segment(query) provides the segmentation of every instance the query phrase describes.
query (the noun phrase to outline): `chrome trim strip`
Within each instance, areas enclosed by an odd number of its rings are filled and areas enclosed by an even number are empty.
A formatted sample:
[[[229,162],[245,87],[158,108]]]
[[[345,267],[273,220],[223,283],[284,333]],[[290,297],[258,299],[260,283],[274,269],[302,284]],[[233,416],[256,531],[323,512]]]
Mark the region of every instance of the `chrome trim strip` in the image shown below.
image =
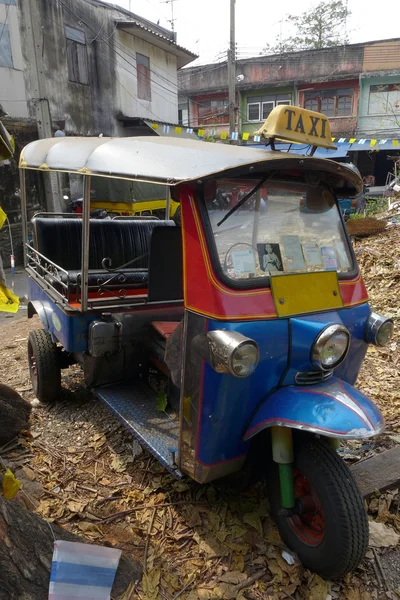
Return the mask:
[[[379,423],[379,425],[371,430],[361,428],[361,429],[350,430],[349,432],[345,433],[337,432],[337,433],[324,430],[319,428],[293,422],[293,423],[277,420],[275,421],[271,421],[263,425],[259,430],[254,432],[247,440],[252,438],[264,429],[276,426],[288,427],[291,429],[301,430],[316,434],[322,435],[326,437],[341,439],[359,439],[370,438],[380,434],[384,431],[385,425],[384,423]]]

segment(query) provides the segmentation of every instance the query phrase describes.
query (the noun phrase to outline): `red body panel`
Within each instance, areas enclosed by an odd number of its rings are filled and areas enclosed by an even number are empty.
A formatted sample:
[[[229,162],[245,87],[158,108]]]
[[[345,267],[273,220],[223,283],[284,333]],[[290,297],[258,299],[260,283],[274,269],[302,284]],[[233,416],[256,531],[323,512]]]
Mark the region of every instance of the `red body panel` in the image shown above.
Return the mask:
[[[198,210],[195,205],[194,198],[194,189],[188,185],[180,187],[180,192],[183,238],[184,272],[184,291],[185,307],[195,312],[212,318],[232,321],[278,318],[270,288],[242,290],[231,289],[218,280],[212,266]],[[348,307],[364,303],[369,299],[360,274],[353,281],[340,281],[340,289],[344,307]]]

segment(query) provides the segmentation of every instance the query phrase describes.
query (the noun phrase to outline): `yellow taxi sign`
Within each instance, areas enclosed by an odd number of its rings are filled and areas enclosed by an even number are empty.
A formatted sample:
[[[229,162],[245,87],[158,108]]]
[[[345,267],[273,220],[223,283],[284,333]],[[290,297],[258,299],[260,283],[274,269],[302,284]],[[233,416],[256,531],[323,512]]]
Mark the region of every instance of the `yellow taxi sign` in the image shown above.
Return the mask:
[[[298,143],[304,143],[309,145],[332,149],[336,149],[336,146],[332,143],[330,125],[328,118],[320,113],[289,105],[280,105],[273,109],[263,125],[254,135],[259,135],[266,138],[276,138],[287,141]]]

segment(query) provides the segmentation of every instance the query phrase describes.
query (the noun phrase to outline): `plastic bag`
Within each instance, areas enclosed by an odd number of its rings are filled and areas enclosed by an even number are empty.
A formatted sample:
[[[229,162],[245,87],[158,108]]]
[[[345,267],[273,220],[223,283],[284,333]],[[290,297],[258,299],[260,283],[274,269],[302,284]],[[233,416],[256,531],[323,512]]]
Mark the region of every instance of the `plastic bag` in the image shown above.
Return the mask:
[[[110,595],[122,550],[94,545],[57,540],[54,544],[54,549],[51,573],[50,577],[49,600],[66,600],[83,599],[110,600]]]
[[[3,284],[5,283],[0,282],[0,311],[6,312],[17,313],[19,306],[19,297],[16,295]]]

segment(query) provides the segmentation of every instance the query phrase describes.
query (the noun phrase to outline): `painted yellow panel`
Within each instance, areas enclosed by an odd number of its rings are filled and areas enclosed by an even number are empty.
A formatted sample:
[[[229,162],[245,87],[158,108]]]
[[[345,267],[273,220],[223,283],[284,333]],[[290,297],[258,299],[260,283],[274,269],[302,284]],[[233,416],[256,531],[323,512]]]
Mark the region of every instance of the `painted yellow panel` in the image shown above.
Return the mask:
[[[278,316],[283,317],[326,310],[332,310],[344,307],[341,297],[338,280],[336,271],[323,271],[325,272],[279,275],[271,276],[271,282],[272,292]]]
[[[273,109],[263,125],[254,135],[260,135],[266,138],[275,138],[298,143],[303,143],[324,148],[337,149],[332,142],[329,120],[323,114],[298,107],[290,105],[280,105]]]

